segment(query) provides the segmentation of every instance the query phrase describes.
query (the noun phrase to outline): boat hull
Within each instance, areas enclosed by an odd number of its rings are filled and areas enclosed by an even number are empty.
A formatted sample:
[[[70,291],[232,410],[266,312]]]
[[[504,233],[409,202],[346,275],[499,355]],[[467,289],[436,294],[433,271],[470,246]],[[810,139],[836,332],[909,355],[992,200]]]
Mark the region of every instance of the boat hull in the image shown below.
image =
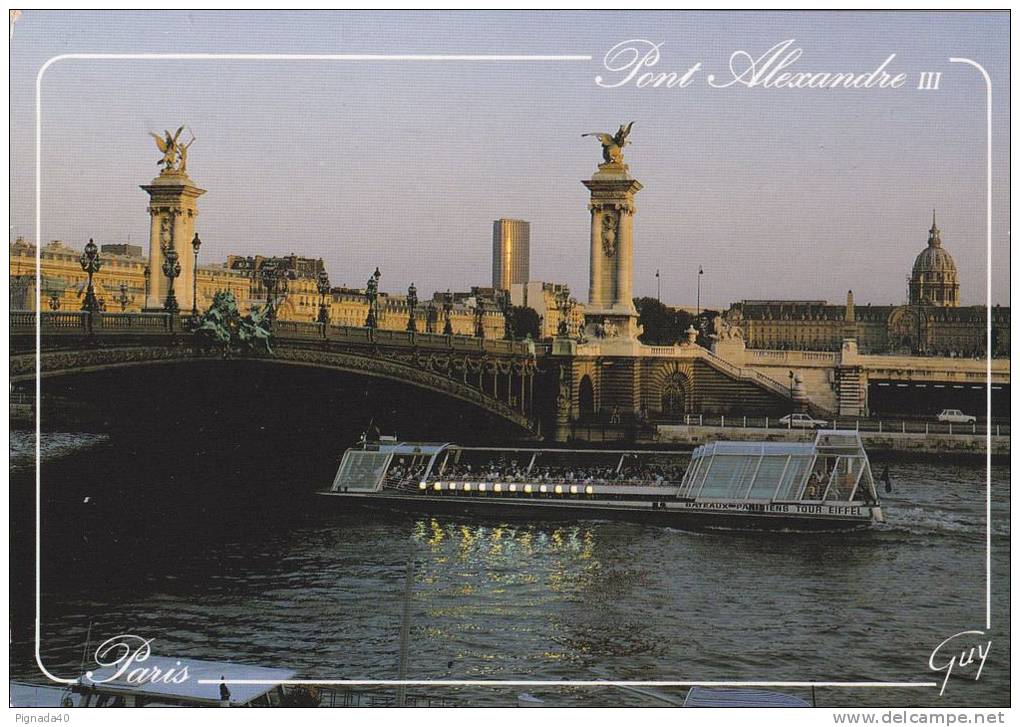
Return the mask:
[[[358,509],[364,508],[397,512],[505,520],[577,521],[582,520],[615,520],[645,523],[688,530],[802,531],[810,532],[858,530],[870,527],[876,517],[872,507],[860,506],[748,505],[737,507],[721,503],[688,503],[676,501],[625,501],[563,500],[400,493],[396,492],[362,493],[344,493],[327,492],[319,494],[335,499],[343,508]]]

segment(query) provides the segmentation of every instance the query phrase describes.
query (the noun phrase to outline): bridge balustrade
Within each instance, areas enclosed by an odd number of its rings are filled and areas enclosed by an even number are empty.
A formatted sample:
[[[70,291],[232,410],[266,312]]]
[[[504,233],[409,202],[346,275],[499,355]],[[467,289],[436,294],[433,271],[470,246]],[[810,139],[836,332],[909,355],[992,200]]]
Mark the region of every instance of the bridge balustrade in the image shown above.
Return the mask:
[[[272,327],[272,334],[283,337],[290,337],[302,339],[320,339],[324,336],[321,324],[312,322],[290,321],[282,321],[278,320],[273,322]]]
[[[39,317],[41,329],[59,329],[85,331],[88,323],[89,313],[84,311],[59,311],[47,312],[43,311]],[[29,312],[28,324],[34,328],[35,324],[35,314]]]
[[[94,323],[96,328],[109,333],[125,332],[136,333],[141,331],[170,332],[172,319],[170,314],[157,312],[127,313],[98,315]]]
[[[37,316],[35,311],[12,311],[10,314],[10,324],[11,328],[35,328]]]

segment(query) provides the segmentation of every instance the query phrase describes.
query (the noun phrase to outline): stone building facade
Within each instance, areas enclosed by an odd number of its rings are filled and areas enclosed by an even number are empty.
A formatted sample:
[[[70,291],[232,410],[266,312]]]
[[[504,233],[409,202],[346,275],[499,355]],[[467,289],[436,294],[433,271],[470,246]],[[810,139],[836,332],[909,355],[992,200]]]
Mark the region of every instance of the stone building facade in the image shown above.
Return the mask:
[[[208,308],[217,292],[226,291],[233,293],[243,314],[266,303],[267,293],[259,274],[262,264],[275,260],[287,274],[285,282],[278,284],[274,295],[278,319],[309,322],[318,320],[320,300],[316,278],[323,265],[322,260],[292,256],[278,258],[259,256],[230,256],[223,265],[199,265],[197,272],[197,300],[199,311]],[[101,252],[102,267],[94,277],[93,284],[101,307],[110,312],[142,312],[151,288],[151,273],[147,259],[136,254],[120,255]],[[41,250],[42,310],[80,310],[83,304],[87,278],[79,262],[81,253],[59,241],[51,241]],[[450,319],[454,334],[475,336],[480,322],[486,339],[502,339],[505,333],[503,310],[479,288],[472,292],[455,294]],[[34,310],[36,303],[36,247],[19,237],[10,247],[10,310]],[[367,318],[368,304],[364,289],[333,288],[327,298],[332,325],[363,326]],[[409,312],[406,296],[380,292],[377,304],[378,327],[390,330],[406,330]],[[420,301],[416,310],[418,331],[442,333],[444,329],[443,294],[437,293],[434,299]],[[192,290],[182,290],[178,283],[174,290],[182,311],[191,311]]]
[[[908,303],[895,306],[854,305],[852,290],[843,306],[821,300],[745,300],[731,305],[724,315],[727,323],[741,328],[748,349],[839,351],[844,338],[855,337],[861,353],[888,353],[951,356],[984,356],[986,348],[986,325],[991,313],[993,355],[1007,357],[1010,351],[1010,307],[960,306],[960,286],[954,260],[942,246],[940,231],[933,216],[926,246],[915,259],[908,285]]]
[[[530,281],[526,283],[512,285],[510,291],[511,305],[532,308],[539,316],[539,339],[554,338],[558,333],[560,321],[566,316],[568,337],[581,338],[584,332],[586,306],[571,297],[569,288],[564,284],[539,281]],[[564,296],[568,302],[561,309],[560,300]]]

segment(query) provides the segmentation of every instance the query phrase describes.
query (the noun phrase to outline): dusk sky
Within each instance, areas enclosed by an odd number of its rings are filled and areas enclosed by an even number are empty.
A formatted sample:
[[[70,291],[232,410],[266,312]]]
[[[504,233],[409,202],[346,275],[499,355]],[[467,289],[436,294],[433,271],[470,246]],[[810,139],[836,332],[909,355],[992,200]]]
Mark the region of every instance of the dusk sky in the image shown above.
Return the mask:
[[[580,135],[635,121],[625,156],[633,176],[642,182],[634,228],[634,293],[655,296],[658,268],[665,303],[694,305],[698,265],[704,266],[702,304],[718,307],[746,298],[808,298],[842,302],[851,288],[859,305],[904,303],[911,264],[926,242],[932,207],[936,207],[944,245],[958,264],[963,305],[985,301],[985,88],[977,69],[948,61],[951,56],[971,58],[986,68],[993,82],[993,303],[1009,304],[1009,17],[1007,13],[608,13],[45,12],[29,10],[17,21],[11,47],[11,235],[35,239],[35,78],[43,62],[57,54],[159,52],[591,55],[582,61],[69,60],[52,65],[42,80],[42,236],[79,248],[87,241],[148,243],[147,195],[138,187],[156,177],[159,154],[147,133],[188,124],[197,138],[187,160],[191,177],[203,189],[197,228],[204,242],[200,262],[220,262],[229,254],[295,254],[324,258],[333,283],[360,287],[378,264],[384,290],[400,293],[413,281],[421,292],[490,284],[492,220],[514,216],[531,221],[531,279],[568,282],[579,299],[587,298],[589,216],[583,184],[601,159],[598,141]],[[895,53],[888,69],[908,76],[899,89],[819,89],[711,88],[706,77],[727,78],[731,53],[742,50],[756,57],[787,38],[804,51],[790,71],[870,72]],[[607,50],[628,38],[662,43],[657,71],[683,72],[699,61],[703,67],[687,88],[600,88],[594,77],[617,78],[602,66]],[[922,71],[942,72],[938,91],[917,90]]]

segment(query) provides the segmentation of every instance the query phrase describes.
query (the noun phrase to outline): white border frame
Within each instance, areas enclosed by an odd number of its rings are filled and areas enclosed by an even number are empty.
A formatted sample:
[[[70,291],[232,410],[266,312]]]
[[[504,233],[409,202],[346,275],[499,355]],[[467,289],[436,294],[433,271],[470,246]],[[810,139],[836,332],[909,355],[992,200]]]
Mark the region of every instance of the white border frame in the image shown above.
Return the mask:
[[[36,311],[41,310],[41,202],[42,82],[45,72],[53,65],[64,60],[228,60],[323,61],[516,62],[552,62],[591,61],[592,55],[513,55],[429,54],[392,55],[378,54],[264,54],[218,53],[74,53],[53,56],[41,66],[36,79],[36,186],[35,224],[36,242]],[[297,679],[281,682],[285,684],[364,686],[425,686],[520,687],[543,686],[597,687],[614,686],[645,687],[687,687],[696,686],[735,687],[931,688],[940,686],[938,681],[900,682],[748,681],[683,681],[663,680],[641,681],[596,680],[334,680]],[[992,363],[992,320],[991,289],[992,271],[991,212],[992,90],[990,77],[984,67],[971,59],[951,57],[949,62],[967,64],[977,69],[984,78],[987,94],[987,120],[986,135],[987,157],[987,209],[986,348],[987,358],[986,421],[991,419]],[[35,660],[42,674],[55,683],[72,684],[77,680],[54,676],[41,661],[41,474],[40,457],[41,411],[36,405],[36,471]],[[991,628],[991,431],[989,426],[986,433],[986,631]],[[41,401],[41,316],[36,316],[36,402]],[[259,680],[231,680],[237,684],[257,684]],[[220,683],[216,680],[199,680],[198,683]]]

